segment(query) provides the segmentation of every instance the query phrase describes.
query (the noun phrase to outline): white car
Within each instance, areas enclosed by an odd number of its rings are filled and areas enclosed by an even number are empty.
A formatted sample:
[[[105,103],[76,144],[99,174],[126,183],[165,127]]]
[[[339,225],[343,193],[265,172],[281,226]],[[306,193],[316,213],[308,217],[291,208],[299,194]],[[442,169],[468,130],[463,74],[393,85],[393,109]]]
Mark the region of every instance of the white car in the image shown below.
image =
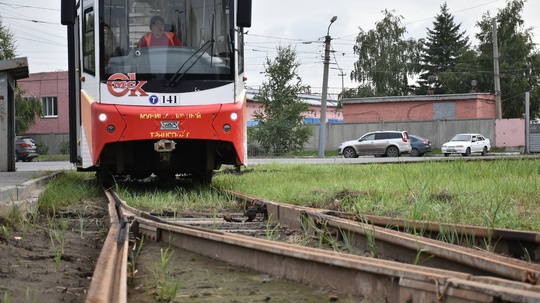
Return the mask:
[[[341,143],[338,149],[338,154],[342,155],[346,158],[356,158],[362,155],[371,155],[389,157],[398,157],[405,153],[410,153],[412,149],[407,131],[376,131],[367,133],[357,140],[352,140]]]
[[[464,156],[468,156],[474,153],[480,153],[485,157],[490,149],[491,149],[490,140],[482,135],[477,133],[466,133],[464,134],[458,134],[453,137],[450,141],[443,144],[441,150],[445,157],[451,154],[461,154]]]

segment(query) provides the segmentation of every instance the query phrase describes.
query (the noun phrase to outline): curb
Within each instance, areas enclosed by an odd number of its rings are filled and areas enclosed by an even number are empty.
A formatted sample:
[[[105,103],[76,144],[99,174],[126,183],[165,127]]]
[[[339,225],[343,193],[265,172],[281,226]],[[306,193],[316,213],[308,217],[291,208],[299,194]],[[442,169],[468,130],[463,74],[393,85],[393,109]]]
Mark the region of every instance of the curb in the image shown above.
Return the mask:
[[[3,186],[5,187],[0,188],[0,216],[6,217],[12,212],[14,208],[18,208],[19,212],[24,215],[34,212],[37,207],[39,196],[44,189],[46,185],[51,179],[55,178],[64,172],[56,172],[50,175],[26,181],[19,185]]]

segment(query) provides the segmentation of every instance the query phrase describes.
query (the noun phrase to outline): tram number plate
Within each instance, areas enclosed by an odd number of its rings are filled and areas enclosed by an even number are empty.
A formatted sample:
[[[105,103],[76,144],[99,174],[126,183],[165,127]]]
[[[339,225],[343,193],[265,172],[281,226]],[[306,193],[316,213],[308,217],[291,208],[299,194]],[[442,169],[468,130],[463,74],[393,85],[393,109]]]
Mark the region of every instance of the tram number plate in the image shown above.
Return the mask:
[[[170,95],[166,96],[162,96],[161,99],[161,104],[175,104],[179,103],[179,98],[175,95]]]

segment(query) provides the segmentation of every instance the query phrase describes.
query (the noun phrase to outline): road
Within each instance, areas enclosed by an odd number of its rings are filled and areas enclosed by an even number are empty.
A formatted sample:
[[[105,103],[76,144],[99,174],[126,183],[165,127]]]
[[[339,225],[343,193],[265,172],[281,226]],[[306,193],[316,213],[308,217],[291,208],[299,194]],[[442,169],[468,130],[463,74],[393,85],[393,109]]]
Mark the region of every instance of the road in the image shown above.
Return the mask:
[[[487,156],[476,155],[472,155],[468,157],[463,157],[459,155],[453,155],[446,157],[439,155],[419,157],[412,157],[406,156],[393,158],[391,157],[382,157],[364,156],[357,158],[344,158],[340,156],[320,158],[316,157],[286,158],[248,158],[247,166],[260,164],[281,163],[294,163],[317,164],[356,164],[379,163],[403,163],[410,162],[433,161],[455,160],[459,159],[472,160],[501,159],[502,158],[529,157],[536,158],[540,157],[540,154],[526,155],[521,155],[518,153],[492,153]],[[16,162],[16,171],[43,171],[70,170],[75,169],[74,165],[66,161],[35,161],[31,162]]]

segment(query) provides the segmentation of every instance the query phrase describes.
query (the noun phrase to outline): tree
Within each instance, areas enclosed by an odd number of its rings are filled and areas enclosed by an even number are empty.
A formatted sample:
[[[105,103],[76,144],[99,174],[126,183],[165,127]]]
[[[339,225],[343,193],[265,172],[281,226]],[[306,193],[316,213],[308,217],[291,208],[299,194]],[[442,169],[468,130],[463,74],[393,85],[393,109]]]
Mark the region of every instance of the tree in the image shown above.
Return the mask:
[[[259,123],[250,130],[251,138],[259,143],[264,152],[276,155],[282,155],[288,152],[302,151],[304,144],[312,137],[312,129],[303,124],[303,114],[309,109],[308,105],[302,101],[299,95],[308,88],[301,83],[297,70],[300,65],[296,60],[296,53],[290,46],[286,47],[277,46],[277,57],[272,62],[267,56],[264,73],[269,82],[264,82],[256,98],[262,103],[262,109],[254,111],[254,120]]]
[[[538,78],[540,74],[540,62],[539,55],[532,40],[533,35],[532,28],[524,28],[524,22],[521,16],[526,0],[509,0],[505,8],[499,10],[496,16],[500,82],[502,115],[503,118],[521,118],[524,112],[524,96],[526,91],[531,91],[531,96],[539,96]],[[492,18],[488,12],[483,15],[481,21],[477,22],[480,31],[476,36],[480,42],[478,48],[479,56],[478,63],[485,72],[478,83],[480,91],[489,91],[494,92],[493,69],[493,49]],[[538,116],[540,100],[536,97],[531,99],[531,118]]]
[[[440,6],[441,10],[439,14],[435,16],[435,22],[433,22],[433,29],[427,29],[427,38],[421,42],[422,49],[421,54],[421,73],[419,77],[418,84],[417,94],[426,94],[429,88],[433,89],[435,94],[443,94],[448,92],[455,93],[467,92],[467,87],[463,85],[458,84],[458,86],[450,85],[455,83],[447,83],[438,76],[450,70],[451,74],[444,74],[451,79],[456,76],[454,68],[459,62],[462,55],[466,53],[470,47],[469,40],[465,32],[460,31],[461,24],[455,25],[454,18],[448,11],[446,2]],[[457,75],[458,80],[461,76]]]
[[[0,18],[0,60],[4,60],[11,59],[15,58],[16,53],[15,55],[14,35],[9,28],[6,28],[3,24],[1,17]]]
[[[383,12],[384,16],[383,20],[375,24],[375,29],[365,32],[361,28],[353,48],[354,53],[359,56],[358,61],[354,63],[354,67],[351,73],[351,80],[355,80],[364,86],[371,86],[375,96],[392,96],[409,95],[411,91],[408,80],[414,76],[420,59],[420,43],[414,39],[404,39],[403,37],[406,32],[405,27],[401,25],[402,16],[396,16],[391,12],[384,10]],[[358,90],[365,92],[365,87]]]
[[[16,87],[15,100],[15,128],[16,134],[24,134],[35,122],[35,115],[41,115],[41,103],[33,98],[28,98],[26,99],[22,97],[23,91],[18,87]],[[0,60],[7,60],[15,58],[16,52],[14,36],[10,29],[3,26],[2,20],[0,17]]]
[[[26,133],[30,127],[32,127],[35,123],[35,115],[42,115],[42,110],[40,101],[33,97],[29,98],[23,98],[22,96],[24,93],[19,86],[17,87],[15,97],[15,131],[17,135],[21,135]]]

